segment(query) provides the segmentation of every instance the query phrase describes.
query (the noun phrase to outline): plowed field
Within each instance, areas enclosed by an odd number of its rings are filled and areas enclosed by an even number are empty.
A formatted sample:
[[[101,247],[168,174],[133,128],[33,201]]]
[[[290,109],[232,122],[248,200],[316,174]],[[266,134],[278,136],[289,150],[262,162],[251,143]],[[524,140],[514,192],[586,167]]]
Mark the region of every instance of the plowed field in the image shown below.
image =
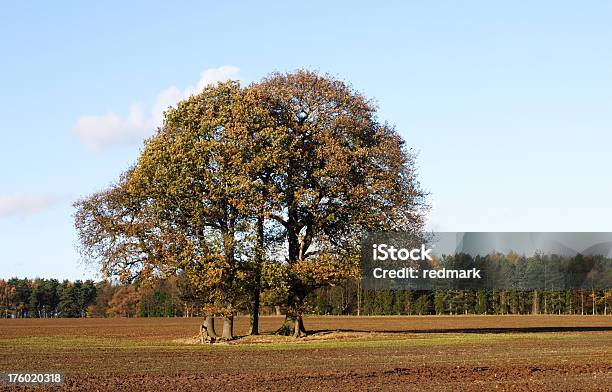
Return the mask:
[[[283,322],[281,317],[262,317],[263,334],[258,337],[247,337],[228,344],[200,345],[195,338],[201,319],[48,319],[0,320],[0,372],[60,371],[66,373],[66,383],[57,390],[110,391],[150,391],[335,390],[352,390],[503,391],[612,391],[612,316],[439,316],[399,317],[307,317],[304,322],[311,335],[298,340],[270,335]],[[236,334],[245,335],[248,327],[248,318],[236,318]],[[23,389],[2,385],[0,390]]]

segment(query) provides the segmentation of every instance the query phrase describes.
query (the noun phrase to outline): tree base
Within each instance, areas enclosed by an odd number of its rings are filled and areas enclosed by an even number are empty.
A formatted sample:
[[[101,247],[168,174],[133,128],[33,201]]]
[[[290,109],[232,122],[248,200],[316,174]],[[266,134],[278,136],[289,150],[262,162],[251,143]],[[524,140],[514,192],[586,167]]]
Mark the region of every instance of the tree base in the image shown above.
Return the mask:
[[[217,339],[217,337],[210,334],[208,332],[206,325],[201,325],[200,328],[200,343],[202,344],[206,344],[204,343],[210,344],[214,343]]]
[[[283,324],[275,333],[277,335],[288,336],[292,336],[295,338],[299,338],[306,337],[307,333],[304,327],[303,320],[301,316],[296,317],[298,318],[294,318],[286,317],[286,318]]]
[[[223,322],[223,330],[222,335],[220,340],[225,341],[229,341],[234,340],[235,336],[234,338],[233,329],[234,319],[233,315],[229,315],[224,317]]]

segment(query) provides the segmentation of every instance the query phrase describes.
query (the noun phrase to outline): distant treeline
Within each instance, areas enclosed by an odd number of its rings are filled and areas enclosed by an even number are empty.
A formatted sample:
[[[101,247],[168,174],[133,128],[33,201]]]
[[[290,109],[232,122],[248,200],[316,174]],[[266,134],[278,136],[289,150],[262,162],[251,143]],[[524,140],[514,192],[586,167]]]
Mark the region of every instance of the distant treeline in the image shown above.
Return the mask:
[[[363,290],[357,281],[352,280],[336,286],[318,289],[308,297],[308,313],[320,315],[418,315],[444,314],[448,315],[467,314],[578,314],[589,315],[596,314],[609,315],[612,302],[612,290],[537,290],[527,291],[505,290],[446,290],[424,291],[396,290]],[[126,284],[115,283],[108,281],[59,281],[55,279],[20,279],[0,280],[0,318],[94,317],[181,317],[204,316],[201,306],[184,278],[174,276],[166,279],[160,278]],[[263,293],[261,314],[284,314],[283,298],[277,298],[271,293]],[[239,313],[247,314],[250,309],[244,308]]]
[[[13,278],[7,281],[0,279],[0,317],[12,318],[89,317],[160,317],[189,316],[193,314],[197,305],[190,302],[182,288],[180,279],[173,277],[168,279],[157,279],[129,284],[118,284],[107,280],[98,282],[90,280],[83,281],[77,280],[73,282],[66,280],[60,282],[55,279],[23,279]]]
[[[311,301],[313,313],[321,315],[431,315],[490,314],[568,314],[581,315],[594,314],[609,315],[612,303],[612,290],[583,290],[579,289],[557,290],[533,290],[529,291],[509,290],[436,290],[432,291],[398,290],[369,290],[359,289],[357,281],[344,285],[319,289],[312,297]]]
[[[29,317],[45,318],[50,317],[85,317],[88,313],[88,307],[96,300],[97,290],[96,284],[92,280],[70,282],[66,280],[60,283],[57,279],[42,279],[38,278],[34,280],[13,278],[7,281],[0,279],[0,311],[3,318],[14,317],[18,318]]]

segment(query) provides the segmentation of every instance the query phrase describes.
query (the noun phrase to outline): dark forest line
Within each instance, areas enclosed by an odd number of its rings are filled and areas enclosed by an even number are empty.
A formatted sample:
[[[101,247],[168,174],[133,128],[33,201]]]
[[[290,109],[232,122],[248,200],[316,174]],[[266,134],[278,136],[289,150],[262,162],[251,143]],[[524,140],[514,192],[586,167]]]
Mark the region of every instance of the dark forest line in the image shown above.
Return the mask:
[[[307,314],[324,315],[397,315],[527,314],[609,315],[612,302],[612,290],[569,289],[565,290],[442,290],[428,291],[398,290],[366,290],[360,287],[360,280],[347,280],[343,284],[319,289],[309,295]],[[186,317],[205,316],[204,305],[197,300],[185,278],[177,275],[166,278],[157,278],[125,284],[108,281],[59,281],[55,279],[18,279],[0,280],[0,318],[98,317]],[[261,315],[285,314],[283,299],[272,291],[263,293],[260,311]],[[236,314],[248,314],[251,310],[247,301]]]

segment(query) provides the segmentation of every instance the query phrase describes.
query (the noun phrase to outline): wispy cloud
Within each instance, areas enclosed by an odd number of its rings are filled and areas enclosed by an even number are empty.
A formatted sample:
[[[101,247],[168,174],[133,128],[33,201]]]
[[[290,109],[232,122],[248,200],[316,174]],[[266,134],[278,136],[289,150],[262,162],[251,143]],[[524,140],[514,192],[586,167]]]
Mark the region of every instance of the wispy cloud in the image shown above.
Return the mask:
[[[63,200],[63,198],[57,196],[35,195],[11,194],[13,195],[0,195],[0,219],[15,217],[25,217],[37,214],[47,210]]]
[[[134,103],[130,106],[127,117],[122,117],[113,112],[102,115],[85,115],[78,118],[72,131],[84,145],[96,150],[102,150],[113,146],[137,143],[153,133],[155,129],[161,125],[163,120],[163,112],[180,101],[200,91],[207,85],[231,79],[238,79],[239,68],[231,65],[225,65],[220,67],[203,71],[200,78],[196,84],[183,89],[173,86],[167,88],[158,93],[153,105],[148,110],[139,103]]]

